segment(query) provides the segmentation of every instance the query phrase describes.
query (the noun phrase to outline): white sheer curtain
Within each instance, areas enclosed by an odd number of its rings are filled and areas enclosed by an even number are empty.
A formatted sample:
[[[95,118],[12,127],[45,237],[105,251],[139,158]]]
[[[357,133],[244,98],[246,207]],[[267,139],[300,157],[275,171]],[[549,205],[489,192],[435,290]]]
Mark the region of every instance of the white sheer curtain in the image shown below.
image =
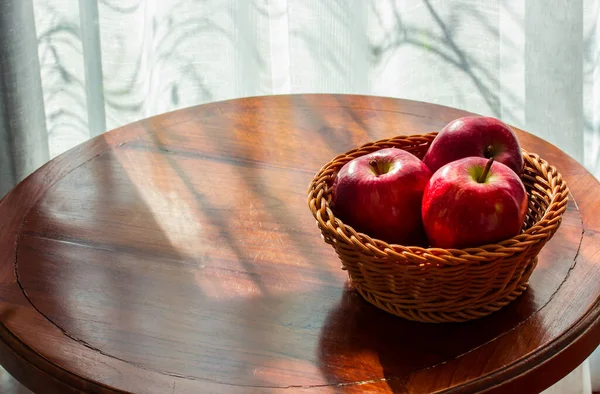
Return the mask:
[[[600,174],[600,137],[597,104],[599,89],[597,54],[598,36],[598,0],[203,0],[41,0],[33,0],[34,4],[51,156],[98,133],[147,116],[190,105],[241,96],[298,92],[329,92],[370,94],[417,99],[449,105],[498,117],[541,136],[554,143],[586,165],[596,175]]]
[[[0,0],[6,16],[2,21],[15,24],[20,30],[0,29],[0,37],[21,37],[26,48],[1,46],[0,59],[20,51],[36,67],[22,71],[14,62],[12,80],[29,80],[28,89],[9,89],[6,80],[0,99],[12,104],[3,107],[9,110],[34,101],[41,81],[44,103],[33,103],[33,111],[45,111],[46,136],[27,141],[9,162],[18,169],[0,181],[0,193],[41,162],[101,132],[162,112],[212,101],[251,95],[316,92],[372,94],[429,101],[495,116],[553,142],[600,177],[600,64],[599,0],[76,0]],[[592,380],[588,361],[552,390],[556,392],[590,392],[590,381],[600,391],[600,368],[592,361]],[[11,122],[0,123],[0,137],[16,138],[29,132],[24,112],[0,115]],[[30,53],[34,42],[19,34],[36,30],[38,59]],[[34,126],[38,132],[44,128],[43,119]]]

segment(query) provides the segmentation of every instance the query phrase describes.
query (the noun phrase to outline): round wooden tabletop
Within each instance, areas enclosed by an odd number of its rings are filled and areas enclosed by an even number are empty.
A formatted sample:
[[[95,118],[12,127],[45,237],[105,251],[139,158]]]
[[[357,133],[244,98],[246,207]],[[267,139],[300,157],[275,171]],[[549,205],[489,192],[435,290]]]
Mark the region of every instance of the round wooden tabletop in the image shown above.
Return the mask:
[[[426,324],[407,321],[376,309],[352,290],[332,248],[324,243],[306,203],[308,184],[320,167],[334,156],[366,142],[402,134],[434,132],[467,112],[425,103],[384,98],[336,95],[292,95],[231,100],[177,111],[141,121],[100,136],[56,158],[20,184],[0,202],[0,363],[17,379],[37,393],[91,392],[96,393],[231,393],[292,391],[313,392],[490,392],[535,393],[551,385],[581,363],[600,342],[599,306],[600,288],[600,185],[588,172],[559,149],[527,133],[517,132],[523,147],[544,157],[564,175],[572,194],[561,227],[542,252],[528,291],[514,302],[488,317],[461,324]]]

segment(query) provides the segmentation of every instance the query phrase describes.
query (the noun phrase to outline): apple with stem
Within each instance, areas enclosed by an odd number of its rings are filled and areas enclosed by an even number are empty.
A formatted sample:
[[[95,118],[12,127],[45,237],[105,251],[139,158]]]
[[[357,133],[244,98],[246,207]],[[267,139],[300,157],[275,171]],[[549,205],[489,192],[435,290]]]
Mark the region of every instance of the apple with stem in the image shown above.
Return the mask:
[[[466,157],[474,156],[486,158],[493,158],[497,161],[508,166],[517,174],[521,174],[524,162],[520,144],[513,130],[503,122],[493,117],[475,116],[468,116],[453,120],[441,130],[432,142],[423,159],[425,163],[430,169],[434,173],[445,164]]]
[[[468,157],[446,164],[433,174],[425,190],[422,203],[422,216],[425,230],[431,246],[439,248],[462,248],[479,246],[504,240],[520,234],[528,207],[528,199],[526,190],[519,176],[509,167],[499,162],[495,162],[494,158]]]
[[[334,214],[357,231],[386,242],[405,245],[426,245],[426,239],[421,218],[421,204],[424,190],[432,174],[428,167],[413,154],[398,148],[386,148],[355,158],[344,165],[337,174],[332,187],[331,207]]]

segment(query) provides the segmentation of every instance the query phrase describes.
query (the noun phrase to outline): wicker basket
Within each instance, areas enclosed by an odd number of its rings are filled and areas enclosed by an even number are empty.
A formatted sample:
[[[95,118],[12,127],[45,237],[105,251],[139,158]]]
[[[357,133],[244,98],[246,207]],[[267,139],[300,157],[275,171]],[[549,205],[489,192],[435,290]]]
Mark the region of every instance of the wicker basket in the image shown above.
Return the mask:
[[[358,232],[335,217],[329,206],[331,186],[336,175],[343,165],[354,158],[388,147],[401,148],[422,158],[437,132],[423,135],[404,136],[369,143],[334,158],[316,174],[309,187],[308,202],[325,242],[333,246],[350,278],[352,285],[366,300],[383,310],[406,319],[423,322],[461,322],[483,317],[498,310],[512,301],[526,290],[529,278],[536,265],[538,253],[559,227],[567,205],[568,188],[558,171],[537,155],[523,150],[525,165],[522,177],[529,199],[529,208],[521,234],[496,244],[490,244],[475,248],[453,249],[425,248],[390,244]]]

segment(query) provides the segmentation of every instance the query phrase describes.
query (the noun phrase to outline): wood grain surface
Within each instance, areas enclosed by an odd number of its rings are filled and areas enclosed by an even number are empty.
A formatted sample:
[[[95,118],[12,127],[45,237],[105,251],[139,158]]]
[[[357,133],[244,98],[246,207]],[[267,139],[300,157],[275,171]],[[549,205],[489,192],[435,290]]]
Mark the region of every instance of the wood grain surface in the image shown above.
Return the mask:
[[[305,201],[308,184],[320,167],[334,156],[366,142],[396,135],[432,132],[467,112],[425,103],[374,97],[334,95],[296,95],[240,99],[190,108],[143,120],[96,138],[56,158],[19,185],[0,202],[0,363],[25,386],[38,393],[160,393],[333,392],[460,393],[483,392],[536,393],[553,384],[582,362],[600,342],[600,245],[599,184],[584,168],[555,147],[530,134],[517,131],[523,147],[537,153],[557,167],[567,181],[572,194],[561,228],[542,252],[529,289],[521,298],[491,316],[463,324],[425,324],[406,321],[374,308],[349,287],[334,251],[322,241]]]

